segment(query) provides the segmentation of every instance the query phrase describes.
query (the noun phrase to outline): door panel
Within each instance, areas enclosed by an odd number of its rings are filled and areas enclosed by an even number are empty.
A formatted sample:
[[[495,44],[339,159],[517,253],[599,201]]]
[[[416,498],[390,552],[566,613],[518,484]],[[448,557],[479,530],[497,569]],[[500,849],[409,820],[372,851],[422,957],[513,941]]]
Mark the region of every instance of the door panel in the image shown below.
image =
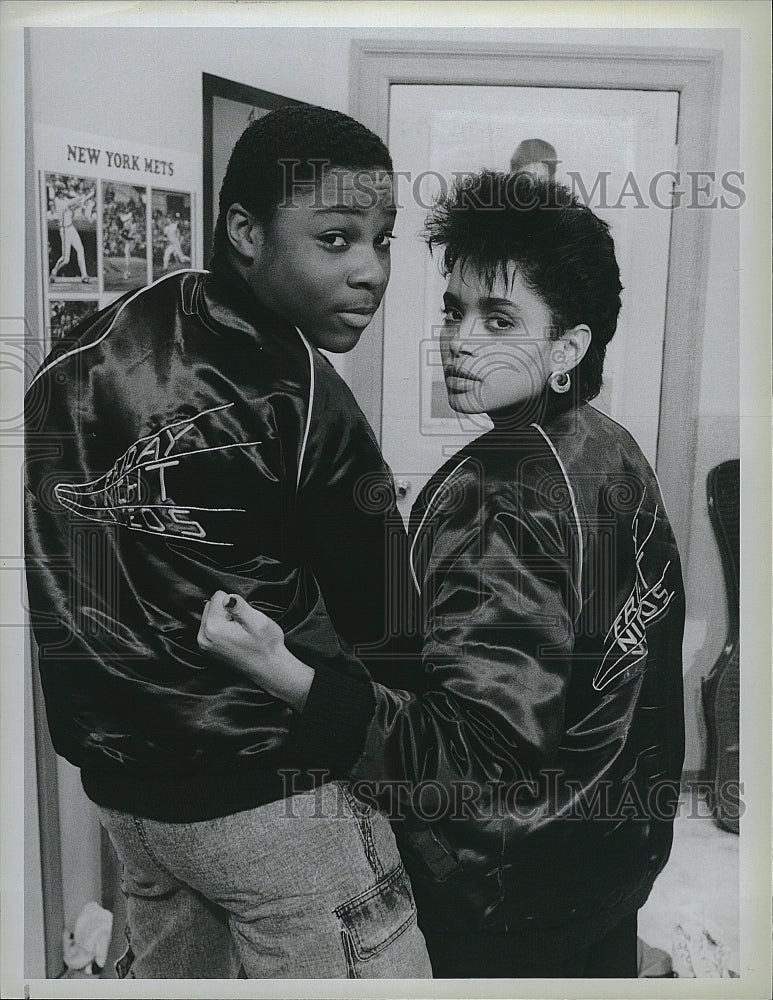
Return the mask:
[[[671,216],[670,205],[671,178],[663,177],[657,182],[656,201],[649,194],[650,181],[658,172],[673,169],[679,94],[667,91],[630,91],[532,87],[391,85],[390,94],[389,143],[397,172],[398,215],[391,281],[384,303],[384,368],[382,438],[384,454],[407,493],[400,503],[404,516],[427,477],[458,447],[490,426],[487,416],[460,417],[447,407],[437,337],[444,280],[437,261],[430,258],[420,236],[431,199],[458,173],[486,167],[505,171],[520,140],[539,137],[555,146],[559,162],[555,179],[589,192],[591,206],[611,227],[625,290],[618,330],[607,352],[604,389],[594,404],[632,431],[654,467],[656,458]]]

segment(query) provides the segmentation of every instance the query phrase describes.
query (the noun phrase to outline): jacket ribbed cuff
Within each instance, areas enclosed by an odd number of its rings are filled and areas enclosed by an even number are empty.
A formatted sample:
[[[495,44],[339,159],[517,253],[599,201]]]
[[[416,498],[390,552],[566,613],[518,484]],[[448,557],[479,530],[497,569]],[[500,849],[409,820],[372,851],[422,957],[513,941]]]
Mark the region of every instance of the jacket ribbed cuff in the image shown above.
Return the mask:
[[[375,696],[370,681],[362,677],[347,676],[325,667],[318,667],[303,710],[293,725],[288,750],[291,757],[308,766],[329,768],[335,776],[345,776],[348,770],[362,754],[368,727],[375,711]]]

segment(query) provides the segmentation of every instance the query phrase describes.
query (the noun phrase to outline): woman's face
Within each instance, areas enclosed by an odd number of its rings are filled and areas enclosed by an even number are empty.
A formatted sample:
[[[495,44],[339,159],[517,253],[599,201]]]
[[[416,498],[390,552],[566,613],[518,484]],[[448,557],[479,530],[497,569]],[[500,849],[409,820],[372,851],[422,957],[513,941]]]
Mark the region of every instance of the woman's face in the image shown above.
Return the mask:
[[[550,311],[539,295],[527,286],[515,267],[507,280],[500,278],[491,286],[470,266],[463,268],[457,263],[451,274],[444,298],[441,350],[446,387],[450,406],[459,413],[493,413],[523,403],[541,393],[551,372],[567,369],[564,339],[550,339],[555,330]]]

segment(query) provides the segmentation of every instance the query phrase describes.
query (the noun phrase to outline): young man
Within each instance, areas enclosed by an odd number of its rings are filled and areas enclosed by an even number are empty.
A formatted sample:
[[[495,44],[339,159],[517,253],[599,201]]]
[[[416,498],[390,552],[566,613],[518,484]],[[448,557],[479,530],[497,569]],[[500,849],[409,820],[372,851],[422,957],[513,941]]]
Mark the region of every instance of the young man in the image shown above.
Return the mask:
[[[56,751],[75,764],[123,863],[130,942],[123,973],[136,978],[223,978],[243,970],[248,977],[424,977],[430,971],[410,889],[387,819],[362,807],[338,781],[314,790],[315,774],[301,771],[286,747],[291,711],[200,653],[195,642],[205,599],[220,582],[278,617],[300,656],[357,674],[364,668],[342,656],[338,636],[351,646],[379,644],[385,637],[386,562],[399,522],[391,477],[364,417],[344,383],[317,348],[340,353],[355,346],[379,305],[389,279],[393,206],[390,154],[379,139],[351,118],[319,107],[276,110],[249,126],[234,148],[222,188],[211,273],[180,272],[122,298],[81,326],[76,347],[45,362],[27,394],[27,546],[29,593],[50,730]],[[381,497],[377,504],[363,501],[363,489]]]
[[[600,391],[605,350],[616,328],[621,289],[612,240],[605,224],[560,186],[525,177],[485,173],[468,178],[437,207],[428,224],[430,245],[442,248],[448,277],[441,346],[449,402],[458,413],[489,413],[494,429],[460,450],[428,483],[411,511],[410,579],[421,605],[423,691],[412,693],[309,666],[283,647],[281,627],[237,596],[214,595],[202,620],[199,644],[296,709],[295,744],[338,773],[343,760],[355,794],[391,803],[436,977],[637,977],[636,915],[668,857],[684,750],[681,652],[684,600],[679,558],[656,478],[629,432],[587,404]],[[360,722],[339,726],[343,707]]]

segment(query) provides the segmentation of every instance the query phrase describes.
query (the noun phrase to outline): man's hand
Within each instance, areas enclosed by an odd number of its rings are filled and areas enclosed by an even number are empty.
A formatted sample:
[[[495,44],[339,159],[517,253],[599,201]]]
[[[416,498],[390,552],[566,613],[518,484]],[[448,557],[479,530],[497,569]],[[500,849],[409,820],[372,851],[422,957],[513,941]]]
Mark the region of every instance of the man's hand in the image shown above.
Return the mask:
[[[285,648],[282,628],[270,618],[251,606],[239,596],[216,591],[205,605],[197,640],[202,651],[221,660],[244,675],[255,684],[298,710],[302,709],[314,676],[314,670],[298,660]]]

